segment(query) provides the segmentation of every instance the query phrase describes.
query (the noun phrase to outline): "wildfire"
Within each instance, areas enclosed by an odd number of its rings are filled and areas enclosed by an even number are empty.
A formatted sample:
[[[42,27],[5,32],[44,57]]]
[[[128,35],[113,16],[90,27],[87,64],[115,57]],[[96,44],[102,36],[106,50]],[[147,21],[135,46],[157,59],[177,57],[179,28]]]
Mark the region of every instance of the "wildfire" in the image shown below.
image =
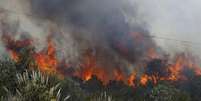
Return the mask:
[[[136,72],[133,72],[128,78],[128,85],[131,86],[135,86],[135,82],[134,82],[136,79]]]
[[[140,80],[140,84],[144,86],[146,86],[149,79],[148,75],[142,75]]]
[[[32,40],[28,39],[16,40],[14,38],[7,34],[3,34],[1,38],[2,40],[5,44],[6,49],[10,54],[11,59],[12,59],[16,62],[18,62],[20,58],[20,50],[26,47],[28,47],[32,45]]]
[[[201,71],[200,66],[196,63],[194,58],[190,55],[182,54],[177,54],[174,61],[168,62],[161,62],[160,64],[164,64],[166,65],[161,65],[157,68],[149,66],[150,67],[145,68],[145,71],[151,69],[151,73],[141,72],[139,74],[141,74],[142,75],[138,75],[138,72],[139,71],[132,71],[131,75],[122,70],[122,68],[106,67],[102,64],[101,65],[98,63],[96,55],[92,54],[91,50],[87,50],[85,54],[84,53],[83,58],[81,62],[80,69],[76,70],[72,75],[68,74],[66,75],[71,76],[75,76],[80,78],[85,81],[91,80],[93,76],[95,76],[105,84],[105,85],[109,83],[110,80],[121,81],[130,86],[135,87],[137,82],[139,82],[141,86],[146,86],[149,81],[151,81],[151,83],[156,84],[159,80],[174,81],[184,80],[188,80],[188,76],[186,76],[185,71],[186,70],[192,70],[196,76],[201,76]],[[62,62],[57,59],[55,45],[51,38],[48,38],[47,43],[48,43],[47,47],[43,50],[38,52],[34,51],[29,55],[32,55],[38,67],[42,72],[53,73],[61,73],[61,70],[57,68],[64,62]],[[9,52],[11,57],[14,61],[18,62],[19,59],[21,55],[20,53],[20,49],[27,47],[32,45],[32,41],[29,39],[19,40],[15,40],[11,37],[7,35],[3,35],[2,37],[4,44],[5,42],[6,47]],[[158,54],[154,48],[150,48],[147,52],[148,59],[152,60],[156,59],[160,59],[160,55]],[[138,34],[134,34],[136,35],[132,37],[136,37],[139,39],[144,39]],[[166,72],[166,75],[161,75]],[[64,72],[62,75],[66,76]],[[67,67],[61,67],[64,68],[69,68]],[[137,75],[140,76],[141,77],[137,77]],[[157,62],[156,66],[158,66]],[[163,66],[167,66],[167,68],[165,67]],[[137,41],[140,42],[140,40]]]
[[[12,59],[16,62],[18,62],[19,58],[19,54],[18,53],[14,51],[10,51],[11,59]]]
[[[49,39],[48,42],[48,46],[46,51],[42,51],[38,53],[36,53],[34,57],[36,62],[38,66],[41,71],[50,73],[54,73],[58,70],[55,69],[57,69],[58,61],[56,57],[56,50],[53,42],[51,42],[53,41]]]
[[[193,70],[194,73],[195,71],[195,75],[199,75],[201,74],[201,70],[199,66],[196,64],[195,63],[190,55],[180,54],[182,55],[178,55],[176,58],[176,61],[174,65],[170,66],[169,69],[171,73],[170,77],[169,78],[170,80],[174,80],[175,81],[181,79],[187,79],[187,77],[184,77],[186,76],[181,73],[184,72],[185,69]]]
[[[90,80],[92,77],[93,76],[97,76],[97,78],[101,80],[104,84],[107,84],[109,82],[107,72],[104,68],[99,66],[96,61],[96,57],[91,54],[90,50],[88,50],[84,55],[84,57],[81,65],[81,69],[75,76],[79,77],[86,81]]]
[[[117,69],[114,70],[114,72],[115,80],[120,81],[124,81],[126,77],[125,76],[125,75],[121,70],[117,68]]]

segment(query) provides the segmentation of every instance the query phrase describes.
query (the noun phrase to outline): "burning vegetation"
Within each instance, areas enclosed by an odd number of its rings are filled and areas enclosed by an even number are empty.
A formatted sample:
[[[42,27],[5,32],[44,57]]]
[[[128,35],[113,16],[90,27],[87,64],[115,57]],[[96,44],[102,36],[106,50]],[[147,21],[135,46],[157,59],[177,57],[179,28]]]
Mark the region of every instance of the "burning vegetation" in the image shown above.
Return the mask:
[[[41,51],[34,54],[34,56],[33,56],[36,62],[36,63],[41,71],[46,72],[52,73],[56,73],[58,64],[58,61],[56,55],[56,50],[54,46],[54,43],[50,40],[52,39],[48,39],[48,42],[47,49]]]
[[[150,82],[155,85],[160,81],[178,82],[181,81],[189,80],[190,78],[188,74],[188,71],[193,71],[194,76],[201,76],[201,70],[195,59],[191,54],[187,54],[183,53],[181,54],[177,54],[171,61],[168,57],[164,57],[162,58],[157,56],[159,56],[153,48],[149,50],[147,54],[148,60],[146,58],[146,62],[142,63],[144,67],[139,67],[144,69],[142,70],[144,71],[134,70],[130,72],[132,73],[127,73],[121,69],[124,67],[119,68],[117,67],[112,67],[112,69],[108,69],[100,66],[105,66],[104,65],[99,65],[97,62],[96,54],[92,54],[92,51],[88,50],[87,49],[84,55],[83,53],[83,58],[81,62],[80,67],[79,69],[75,69],[70,75],[65,73],[65,70],[73,67],[68,67],[68,64],[61,61],[57,58],[56,52],[57,50],[55,45],[53,41],[51,38],[47,38],[47,47],[44,49],[38,52],[37,51],[29,52],[35,61],[39,70],[46,73],[53,73],[65,76],[77,77],[85,81],[89,81],[94,76],[95,76],[105,85],[106,85],[111,81],[121,81],[130,86],[134,87],[138,84],[145,86]],[[15,40],[15,39],[8,35],[3,34],[2,38],[6,46],[6,47],[9,52],[11,57],[14,61],[18,62],[21,56],[20,51],[25,47],[31,46],[34,47],[32,43],[32,39]],[[64,67],[59,67],[61,66],[66,66]]]
[[[195,101],[200,101],[201,92],[201,68],[199,60],[200,59],[188,52],[184,52],[175,54],[173,56],[166,53],[162,48],[158,47],[154,40],[150,37],[150,33],[144,21],[131,21],[129,18],[130,15],[138,20],[138,12],[130,8],[131,5],[121,0],[94,0],[87,0],[83,1],[75,0],[29,0],[31,14],[36,15],[31,21],[33,25],[37,24],[43,29],[44,26],[51,30],[50,34],[41,35],[41,41],[44,43],[38,43],[45,45],[41,48],[36,44],[39,40],[34,37],[33,31],[22,33],[20,28],[11,26],[5,21],[0,19],[1,40],[2,44],[5,48],[6,52],[13,62],[8,64],[8,66],[15,67],[10,71],[2,70],[1,72],[7,71],[4,73],[0,73],[4,79],[0,80],[0,85],[5,80],[10,72],[17,74],[16,78],[12,75],[12,80],[8,81],[13,81],[16,86],[13,91],[13,87],[4,87],[1,85],[0,91],[5,88],[7,91],[11,91],[16,97],[29,99],[30,95],[35,94],[31,97],[36,99],[32,101],[39,101],[40,95],[37,91],[46,92],[40,96],[45,96],[47,90],[55,90],[60,85],[52,86],[58,83],[61,84],[62,89],[59,89],[57,95],[54,99],[58,98],[65,99],[60,93],[65,93],[70,101],[92,101],[86,99],[97,99],[107,101],[112,101],[113,97],[110,97],[110,95],[116,97],[114,101],[191,101],[189,98],[191,98]],[[48,20],[47,26],[38,24],[42,20]],[[3,69],[7,68],[7,63],[2,63],[0,59],[0,66]],[[49,91],[48,96],[52,97],[54,92]],[[101,98],[98,98],[96,94],[100,94]],[[76,59],[72,58],[75,52]],[[30,73],[30,71],[35,71],[39,71],[39,73],[35,72]],[[64,90],[68,89],[69,93]],[[108,96],[105,91],[109,92]],[[49,80],[46,76],[50,76]],[[27,14],[23,16],[26,18]]]
[[[175,57],[171,58],[166,55],[156,54],[157,53],[153,48],[147,51],[147,56],[143,62],[141,60],[140,67],[135,69],[129,73],[124,71],[123,67],[112,67],[110,68],[105,65],[107,68],[103,67],[104,65],[100,65],[95,54],[89,49],[84,52],[83,57],[80,63],[79,68],[75,68],[71,65],[64,62],[57,57],[57,49],[55,44],[51,37],[47,37],[47,46],[41,50],[37,51],[35,49],[34,43],[33,39],[26,38],[17,40],[11,36],[4,34],[2,38],[10,57],[16,64],[17,67],[25,65],[26,69],[37,69],[43,73],[35,75],[33,71],[31,75],[33,82],[37,79],[37,75],[41,76],[45,73],[45,76],[50,75],[57,75],[60,81],[61,79],[65,81],[62,85],[65,89],[58,92],[58,94],[62,93],[67,95],[67,98],[71,101],[82,101],[87,98],[80,94],[84,94],[86,92],[85,96],[91,96],[91,99],[102,99],[106,97],[105,101],[109,99],[115,99],[109,95],[99,96],[92,94],[99,92],[106,91],[120,101],[130,101],[129,98],[137,99],[141,101],[144,98],[148,99],[144,101],[153,101],[150,99],[161,99],[161,101],[164,101],[168,95],[167,99],[178,99],[174,101],[191,101],[187,93],[181,92],[183,90],[190,92],[194,92],[195,90],[189,91],[189,86],[191,90],[192,89],[199,89],[199,87],[196,83],[191,84],[191,82],[195,80],[199,83],[198,77],[199,79],[201,76],[201,70],[194,57],[190,54],[184,53],[180,54],[176,54]],[[196,101],[199,101],[199,94],[195,95],[191,94],[193,95],[189,95]],[[73,91],[69,90],[71,95],[68,93],[66,93],[66,89],[70,89],[69,86],[73,86]],[[20,71],[27,77],[26,79],[28,80],[29,75],[27,71],[26,72]],[[65,99],[65,95],[55,97],[58,99]],[[33,64],[28,61],[27,56],[31,57]],[[50,77],[50,84],[56,79]],[[118,90],[123,90],[124,92],[117,94]],[[72,83],[74,82],[80,83],[78,88],[76,87],[79,85]],[[33,89],[41,89],[34,85]],[[79,91],[79,94],[74,93],[74,90]],[[21,90],[22,94],[25,88],[22,88]],[[30,98],[24,95],[26,100]],[[174,98],[175,95],[178,95],[178,98]],[[73,81],[70,80],[66,78],[72,78]],[[43,86],[43,81],[39,81]],[[174,85],[177,89],[171,86],[170,85]],[[40,78],[38,80],[42,80],[45,78]],[[22,95],[14,95],[17,97]],[[24,82],[28,84],[29,82],[23,81]],[[171,84],[166,87],[167,84]],[[50,91],[48,94],[52,94]],[[167,95],[162,95],[160,94],[167,94]],[[31,95],[31,100],[33,96]],[[26,49],[26,51],[22,50]],[[138,97],[143,96],[145,97]],[[49,97],[46,98],[50,99]],[[56,88],[53,89],[56,90]]]

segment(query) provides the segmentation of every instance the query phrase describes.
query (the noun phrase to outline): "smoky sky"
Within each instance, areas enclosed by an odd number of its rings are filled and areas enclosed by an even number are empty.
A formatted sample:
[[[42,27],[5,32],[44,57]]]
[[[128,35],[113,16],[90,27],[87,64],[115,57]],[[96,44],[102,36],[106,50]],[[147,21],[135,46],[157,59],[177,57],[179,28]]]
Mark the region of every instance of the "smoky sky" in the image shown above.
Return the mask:
[[[65,53],[60,56],[73,57],[79,56],[82,52],[88,48],[92,48],[93,53],[99,54],[96,56],[104,59],[105,61],[112,60],[116,61],[116,58],[122,58],[119,60],[125,59],[133,62],[144,56],[150,47],[156,48],[155,42],[156,40],[156,44],[162,46],[162,49],[171,52],[175,50],[183,51],[190,50],[195,50],[199,53],[200,48],[187,46],[184,46],[182,42],[178,42],[158,39],[145,38],[139,42],[133,38],[132,33],[139,33],[146,36],[153,35],[168,37],[175,39],[191,41],[198,43],[200,42],[200,15],[199,11],[201,10],[200,6],[201,2],[198,0],[168,0],[164,1],[156,0],[151,1],[143,0],[13,0],[13,4],[8,1],[10,0],[0,0],[2,2],[0,6],[4,8],[4,4],[8,6],[6,8],[17,12],[20,14],[12,14],[13,18],[20,19],[20,28],[30,33],[32,37],[37,37],[40,41],[40,45],[35,45],[38,46],[43,45],[47,35],[45,30],[49,27],[49,23],[55,23],[51,26],[53,37],[57,43],[59,53]],[[138,35],[136,39],[140,39]],[[30,16],[27,16],[27,12]]]
[[[12,16],[15,15],[14,17],[21,20],[23,19],[21,26],[23,26],[23,30],[36,30],[41,29],[34,26],[28,26],[31,25],[29,17],[31,16],[25,17],[20,16],[25,12],[30,13],[29,9],[32,9],[35,15],[39,14],[41,16],[49,16],[52,20],[56,18],[64,23],[64,20],[76,19],[78,18],[71,16],[73,17],[65,17],[62,20],[59,15],[67,16],[65,12],[70,11],[76,13],[72,15],[84,15],[80,13],[84,13],[89,16],[94,14],[93,12],[97,12],[97,10],[103,14],[99,13],[100,16],[93,17],[94,18],[104,16],[103,11],[104,13],[108,12],[111,16],[115,10],[116,12],[123,11],[129,11],[123,14],[131,14],[130,18],[136,22],[143,19],[149,27],[147,28],[151,33],[156,35],[174,38],[182,40],[192,41],[200,44],[200,37],[201,29],[200,31],[201,17],[200,13],[201,8],[200,6],[201,2],[198,0],[164,0],[166,1],[156,0],[151,1],[143,0],[100,0],[51,0],[29,0],[28,5],[24,4],[28,0],[12,0],[12,2],[9,0],[0,0],[0,7],[8,9],[20,13],[18,14],[13,13]],[[166,49],[172,49],[180,47],[182,48],[180,50],[184,48],[177,42],[172,42],[165,40],[154,39],[161,45]],[[87,24],[84,22],[90,23],[86,20],[79,21],[77,20],[77,25]],[[82,19],[88,19],[92,22],[97,20],[91,20],[92,17],[82,17]],[[191,49],[200,51],[200,48],[196,46]],[[36,32],[35,37],[39,36]],[[136,20],[136,18],[136,11],[138,16]],[[41,21],[41,23],[45,23],[45,21]],[[30,8],[29,2],[32,6]],[[123,10],[121,9],[123,5]],[[109,10],[108,8],[113,8]],[[135,12],[133,17],[133,12]],[[85,13],[88,12],[88,14]],[[104,21],[99,21],[102,22]]]
[[[128,1],[118,0],[30,0],[32,13],[40,17],[45,18],[57,23],[61,24],[65,26],[66,25],[74,30],[83,30],[89,34],[84,33],[77,31],[80,34],[72,35],[78,37],[79,40],[84,38],[84,40],[88,40],[96,46],[100,48],[105,48],[104,52],[110,51],[118,53],[122,56],[128,59],[128,60],[135,61],[144,55],[146,51],[151,47],[156,47],[151,39],[147,39],[139,44],[132,38],[131,33],[139,33],[142,35],[149,35],[149,32],[145,23],[142,24],[138,23],[130,23],[126,17],[132,15],[134,19],[135,17],[140,23],[140,19],[137,19],[137,7],[131,5]],[[100,50],[99,48],[94,50]],[[124,52],[121,50],[125,50]]]
[[[169,50],[171,52],[180,51],[184,51],[188,50],[194,54],[199,55],[200,57],[200,42],[201,30],[200,31],[201,23],[201,13],[199,13],[201,9],[200,4],[201,6],[201,4],[200,0],[154,0],[150,1],[144,0],[137,0],[139,8],[141,15],[144,15],[146,22],[151,26],[149,31],[154,35],[171,38],[173,39],[182,40],[193,42],[193,44],[186,44],[182,42],[169,41],[167,40],[156,39],[157,43],[161,45],[165,50]],[[199,44],[197,44],[195,43],[199,43]]]

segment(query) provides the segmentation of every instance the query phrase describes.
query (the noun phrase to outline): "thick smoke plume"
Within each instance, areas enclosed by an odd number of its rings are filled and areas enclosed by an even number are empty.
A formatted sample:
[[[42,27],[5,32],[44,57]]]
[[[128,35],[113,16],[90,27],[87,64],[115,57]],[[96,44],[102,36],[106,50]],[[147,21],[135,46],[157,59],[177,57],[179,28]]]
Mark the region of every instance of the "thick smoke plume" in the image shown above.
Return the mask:
[[[77,0],[31,0],[30,5],[32,14],[37,15],[38,19],[42,18],[50,20],[52,22],[57,24],[65,32],[61,32],[62,34],[57,33],[59,32],[52,32],[52,36],[58,37],[58,41],[57,39],[58,44],[63,44],[60,46],[64,46],[69,43],[65,41],[63,42],[58,42],[61,40],[69,40],[64,38],[65,36],[70,37],[76,47],[77,54],[82,54],[87,50],[91,51],[97,58],[97,61],[106,66],[113,64],[109,67],[117,67],[125,62],[133,63],[137,63],[137,61],[142,60],[146,55],[148,49],[156,47],[152,40],[148,38],[146,39],[143,37],[149,35],[146,24],[142,20],[137,17],[137,13],[136,8],[127,1],[119,0]],[[129,23],[132,21],[128,18],[132,16],[132,18],[136,18],[137,22]],[[127,66],[126,64],[122,67]],[[73,46],[69,48],[74,48]],[[110,61],[110,63],[107,62]]]

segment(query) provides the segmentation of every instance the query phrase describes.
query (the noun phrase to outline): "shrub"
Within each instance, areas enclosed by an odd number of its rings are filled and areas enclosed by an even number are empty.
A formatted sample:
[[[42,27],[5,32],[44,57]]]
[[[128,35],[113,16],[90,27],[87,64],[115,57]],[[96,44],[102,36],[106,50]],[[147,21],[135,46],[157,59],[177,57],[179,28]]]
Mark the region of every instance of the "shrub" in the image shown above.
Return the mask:
[[[105,92],[102,93],[98,94],[97,94],[90,96],[88,101],[114,101],[112,97]]]
[[[190,83],[189,87],[190,85],[190,91],[188,92],[190,92],[193,99],[193,101],[200,101],[201,97],[201,76],[197,76],[199,77],[195,77],[194,80],[193,78],[191,82],[188,83]]]
[[[16,79],[16,73],[17,75],[15,64],[12,60],[8,59],[4,59],[6,60],[0,60],[0,96],[5,96],[6,94],[6,90],[4,89],[8,89],[13,93],[15,88],[14,88],[16,85],[16,81],[15,83]]]
[[[183,92],[182,92],[179,90],[171,86],[167,85],[162,85],[160,84],[158,85],[151,90],[151,92],[148,97],[147,101],[191,101],[191,99],[189,95]]]
[[[66,77],[61,83],[61,89],[62,87],[61,92],[62,93],[61,98],[64,99],[66,95],[70,95],[71,96],[68,101],[85,101],[85,99],[87,95],[81,88],[80,85],[81,84],[77,82],[72,79],[73,78]]]
[[[59,101],[61,100],[61,96],[59,87],[59,83],[55,84],[51,84],[53,83],[49,81],[51,79],[47,76],[44,76],[41,72],[35,71],[30,72],[30,73],[26,71],[22,74],[17,74],[17,85],[16,94],[12,96],[11,96],[7,99],[12,99],[14,101]],[[66,99],[67,99],[70,97],[68,96]]]

